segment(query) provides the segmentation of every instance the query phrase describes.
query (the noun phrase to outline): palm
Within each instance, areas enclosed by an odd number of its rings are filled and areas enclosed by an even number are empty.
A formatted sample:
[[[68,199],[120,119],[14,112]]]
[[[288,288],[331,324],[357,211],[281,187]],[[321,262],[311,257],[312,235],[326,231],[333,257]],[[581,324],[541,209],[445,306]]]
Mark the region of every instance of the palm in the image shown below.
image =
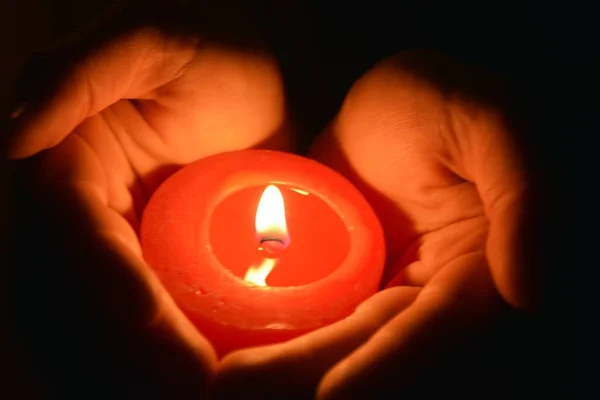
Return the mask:
[[[338,118],[314,150],[317,157],[345,174],[357,184],[367,196],[380,218],[386,234],[388,261],[383,281],[384,285],[435,286],[436,290],[443,289],[461,268],[487,270],[484,253],[488,224],[481,199],[474,183],[469,181],[465,160],[460,160],[459,134],[453,124],[457,119],[473,125],[483,123],[470,121],[464,110],[449,104],[436,88],[409,74],[393,78],[403,90],[388,90],[389,81],[359,83],[352,92]],[[467,126],[460,129],[483,129],[477,126]]]

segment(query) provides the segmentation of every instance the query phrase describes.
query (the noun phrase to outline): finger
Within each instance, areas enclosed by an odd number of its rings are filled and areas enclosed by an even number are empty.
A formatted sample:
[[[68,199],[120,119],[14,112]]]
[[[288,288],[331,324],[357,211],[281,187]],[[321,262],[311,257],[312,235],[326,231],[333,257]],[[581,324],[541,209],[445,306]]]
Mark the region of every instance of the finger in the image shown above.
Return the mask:
[[[30,104],[20,116],[16,133],[8,147],[8,157],[15,159],[24,158],[57,144],[79,124],[86,118],[97,113],[122,98],[144,98],[152,95],[153,91],[170,80],[175,80],[194,56],[197,39],[173,38],[168,39],[156,30],[146,29],[119,38],[103,45],[96,51],[66,71],[66,75],[48,98],[33,106],[34,99],[30,99]]]
[[[536,248],[535,239],[540,232],[535,233],[536,227],[533,199],[529,178],[523,162],[520,150],[511,136],[519,133],[512,131],[502,122],[491,116],[490,121],[478,127],[479,132],[471,132],[467,139],[471,144],[465,155],[465,167],[472,176],[485,208],[485,213],[490,223],[486,249],[488,260],[497,289],[508,303],[518,308],[526,310],[534,310],[539,307],[540,295],[540,278],[538,262],[533,255]]]
[[[344,399],[381,398],[385,395],[400,395],[411,386],[417,376],[421,376],[426,368],[437,365],[444,357],[446,351],[472,339],[471,334],[485,325],[495,301],[493,286],[482,253],[473,253],[456,260],[445,267],[419,295],[413,304],[395,317],[379,330],[364,344],[329,370],[320,383],[318,391],[318,399]],[[421,393],[430,388],[420,387]]]
[[[216,398],[242,398],[250,393],[258,398],[313,398],[319,381],[324,373],[333,365],[363,343],[383,324],[409,305],[421,289],[406,287],[399,287],[380,292],[359,306],[353,315],[339,322],[285,343],[235,352],[225,357],[220,364],[217,374],[215,392]]]

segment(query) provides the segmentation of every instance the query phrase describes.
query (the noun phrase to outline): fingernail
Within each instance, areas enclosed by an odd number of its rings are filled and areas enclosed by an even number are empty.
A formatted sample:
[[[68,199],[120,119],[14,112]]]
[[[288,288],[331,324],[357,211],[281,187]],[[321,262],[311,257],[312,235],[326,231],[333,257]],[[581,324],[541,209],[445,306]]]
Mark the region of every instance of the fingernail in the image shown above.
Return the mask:
[[[13,160],[22,158],[22,151],[20,141],[16,133],[16,129],[17,117],[13,118],[11,114],[10,119],[5,119],[6,126],[4,130],[3,128],[5,134],[2,135],[2,140],[0,140],[0,157]]]
[[[27,107],[27,105],[25,102],[14,109],[14,111],[10,114],[10,118],[12,119],[16,119],[20,117],[23,114]]]
[[[23,101],[20,105],[13,109],[13,111],[9,114],[9,118],[4,120],[8,124],[5,130],[6,132],[3,138],[2,143],[0,146],[0,154],[6,158],[11,159],[18,159],[23,158],[21,145],[18,132],[23,123],[23,116],[28,109],[28,103]]]

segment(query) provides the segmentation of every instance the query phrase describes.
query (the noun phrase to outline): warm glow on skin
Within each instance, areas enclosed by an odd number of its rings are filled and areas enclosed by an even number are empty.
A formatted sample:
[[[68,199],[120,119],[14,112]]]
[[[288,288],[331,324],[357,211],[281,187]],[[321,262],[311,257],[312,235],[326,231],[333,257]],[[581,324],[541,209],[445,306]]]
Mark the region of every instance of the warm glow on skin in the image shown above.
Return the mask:
[[[399,388],[420,372],[413,361],[428,360],[427,365],[436,365],[431,349],[453,346],[448,338],[468,336],[466,328],[493,317],[497,290],[507,302],[518,308],[532,307],[536,277],[534,267],[524,264],[520,247],[528,243],[523,225],[528,183],[510,126],[504,125],[504,111],[469,93],[469,87],[483,87],[486,80],[464,66],[428,53],[410,52],[385,60],[355,83],[335,121],[313,149],[312,156],[349,177],[365,192],[382,221],[393,261],[386,276],[391,285],[361,305],[350,318],[287,343],[235,352],[218,364],[211,345],[190,322],[142,258],[137,232],[139,214],[151,193],[173,168],[216,153],[276,143],[281,150],[288,140],[275,134],[286,124],[284,89],[276,58],[212,45],[197,38],[167,36],[155,30],[142,30],[102,45],[65,74],[58,91],[33,108],[14,114],[18,127],[7,154],[18,160],[44,151],[34,176],[41,181],[39,198],[50,204],[68,237],[85,243],[70,248],[72,259],[87,260],[86,270],[93,278],[94,303],[128,339],[124,345],[128,359],[141,358],[157,380],[199,387],[215,382],[215,392],[237,392],[227,397],[287,397],[290,383],[309,391],[307,398],[340,398],[372,398],[372,391],[384,382]],[[117,344],[112,334],[103,339],[112,346]],[[181,354],[194,358],[193,362],[182,362]]]

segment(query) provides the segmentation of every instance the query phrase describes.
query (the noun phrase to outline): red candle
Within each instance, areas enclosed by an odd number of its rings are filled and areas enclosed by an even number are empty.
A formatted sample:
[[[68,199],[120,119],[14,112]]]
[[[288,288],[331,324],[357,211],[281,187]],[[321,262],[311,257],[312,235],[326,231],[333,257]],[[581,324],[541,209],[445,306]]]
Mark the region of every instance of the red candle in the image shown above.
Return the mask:
[[[211,156],[188,165],[166,180],[153,195],[144,212],[141,228],[141,239],[144,258],[155,271],[180,308],[211,342],[220,356],[239,348],[284,341],[337,321],[351,314],[357,305],[377,291],[384,263],[384,240],[379,221],[361,193],[341,175],[318,162],[288,153],[258,150],[246,150]]]

